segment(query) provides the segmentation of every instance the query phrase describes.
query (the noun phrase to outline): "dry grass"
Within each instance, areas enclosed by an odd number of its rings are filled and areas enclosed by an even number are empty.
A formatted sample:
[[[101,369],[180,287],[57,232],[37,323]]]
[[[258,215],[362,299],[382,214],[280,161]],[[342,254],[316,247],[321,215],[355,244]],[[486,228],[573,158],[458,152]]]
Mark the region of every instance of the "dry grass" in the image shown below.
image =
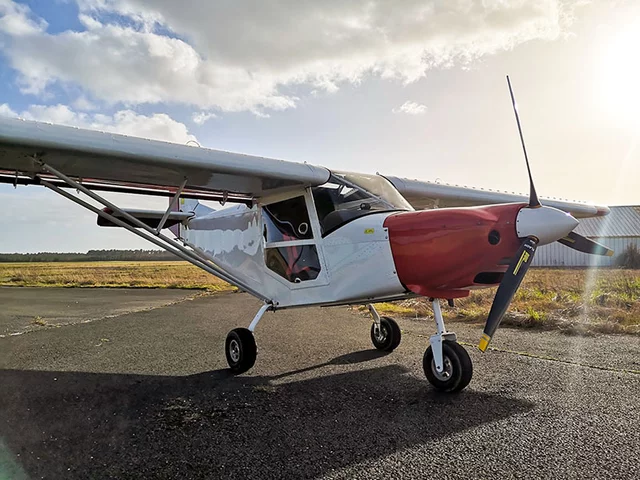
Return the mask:
[[[533,269],[528,272],[501,325],[528,328],[558,329],[571,333],[631,333],[640,334],[640,270],[604,269],[585,270],[579,269]],[[473,291],[468,298],[457,300],[454,310],[443,305],[443,313],[447,319],[477,323],[485,323],[495,294],[495,289]],[[399,302],[379,304],[380,313],[409,317],[424,317],[433,315],[430,304],[426,299],[418,298]]]
[[[35,316],[32,321],[32,324],[40,326],[47,326],[47,321],[41,317],[39,316]]]
[[[51,263],[0,263],[0,286],[63,287],[159,288],[195,289],[211,291],[224,291],[234,289],[229,284],[185,262],[53,262]]]
[[[532,269],[528,273],[501,325],[530,328],[559,329],[566,332],[589,333],[640,333],[640,270],[616,269]],[[185,262],[57,262],[53,263],[0,263],[0,286],[170,288],[225,291],[234,289],[229,284]],[[456,300],[456,308],[442,307],[446,319],[478,323],[485,323],[496,289],[474,291],[468,298]],[[380,314],[404,317],[426,317],[432,315],[430,303],[422,298],[399,302],[378,304]]]

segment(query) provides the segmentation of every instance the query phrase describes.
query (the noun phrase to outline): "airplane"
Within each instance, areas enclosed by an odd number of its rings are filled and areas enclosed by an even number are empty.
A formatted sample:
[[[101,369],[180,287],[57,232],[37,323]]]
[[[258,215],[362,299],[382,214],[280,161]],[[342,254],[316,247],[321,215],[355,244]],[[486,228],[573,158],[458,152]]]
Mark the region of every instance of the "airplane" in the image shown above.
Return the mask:
[[[484,353],[534,257],[537,247],[557,241],[580,252],[612,256],[612,250],[574,232],[578,219],[609,214],[608,207],[554,199],[539,200],[535,189],[511,83],[507,79],[531,185],[529,196],[373,174],[334,171],[323,167],[68,127],[9,118],[0,118],[0,182],[15,185],[41,185],[96,214],[100,226],[123,228],[245,291],[264,302],[247,328],[234,328],[227,336],[224,349],[230,371],[238,375],[254,367],[258,350],[253,332],[266,311],[313,306],[367,305],[372,318],[370,336],[374,348],[391,353],[401,342],[401,329],[392,318],[380,316],[373,304],[419,296],[431,299],[436,327],[423,357],[423,370],[428,381],[438,390],[458,393],[471,382],[473,367],[469,354],[445,326],[439,301],[453,302],[476,289],[498,287],[478,348]],[[169,205],[165,212],[122,208],[100,195],[99,191],[168,197]],[[224,207],[216,211],[201,201],[217,201]],[[104,207],[100,208],[81,197],[81,193]]]

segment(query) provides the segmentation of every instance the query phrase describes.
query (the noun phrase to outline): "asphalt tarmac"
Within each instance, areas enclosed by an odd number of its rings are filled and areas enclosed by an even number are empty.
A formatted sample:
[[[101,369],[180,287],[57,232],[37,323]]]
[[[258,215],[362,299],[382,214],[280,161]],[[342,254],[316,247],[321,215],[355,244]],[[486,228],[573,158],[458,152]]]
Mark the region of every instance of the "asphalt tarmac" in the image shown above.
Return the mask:
[[[422,356],[434,325],[431,319],[399,320],[404,339],[396,351],[384,356],[371,348],[368,318],[343,307],[327,309],[313,308],[267,313],[255,332],[260,352],[254,369],[236,378],[227,372],[222,344],[229,329],[249,324],[260,304],[246,294],[202,296],[189,292],[153,291],[58,289],[0,289],[0,448],[0,478],[365,478],[640,478],[640,338],[631,336],[584,337],[502,328],[494,338],[494,349],[484,354],[467,345],[474,364],[474,377],[468,389],[457,395],[437,393],[422,374]],[[460,341],[476,344],[482,328],[450,322]],[[135,296],[135,306],[122,307]],[[49,322],[47,312],[56,313]]]

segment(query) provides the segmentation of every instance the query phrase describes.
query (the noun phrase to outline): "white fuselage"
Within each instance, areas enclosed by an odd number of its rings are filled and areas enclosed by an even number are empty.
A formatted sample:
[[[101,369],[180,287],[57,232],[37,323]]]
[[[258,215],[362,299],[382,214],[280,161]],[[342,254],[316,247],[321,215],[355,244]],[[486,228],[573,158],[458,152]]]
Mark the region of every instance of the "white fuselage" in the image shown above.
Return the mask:
[[[310,218],[314,238],[302,241],[267,243],[264,232],[262,205],[252,207],[236,206],[191,219],[181,230],[181,236],[187,244],[203,253],[219,266],[271,300],[277,308],[307,305],[322,305],[342,303],[367,303],[371,301],[401,296],[406,292],[396,273],[387,231],[383,224],[389,212],[371,213],[351,221],[322,238],[315,211],[310,207]],[[314,245],[320,264],[320,271],[315,279],[292,282],[272,271],[265,263],[265,249],[279,247],[295,250],[304,245]]]

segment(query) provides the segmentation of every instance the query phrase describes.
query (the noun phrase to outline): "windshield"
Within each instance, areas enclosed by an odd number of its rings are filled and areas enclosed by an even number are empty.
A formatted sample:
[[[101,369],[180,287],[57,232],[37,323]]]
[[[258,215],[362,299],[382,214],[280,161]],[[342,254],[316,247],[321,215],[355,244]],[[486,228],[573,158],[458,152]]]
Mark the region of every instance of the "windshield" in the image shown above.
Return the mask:
[[[380,175],[373,175],[345,172],[334,172],[334,175],[345,180],[351,184],[360,188],[367,192],[370,196],[374,196],[388,204],[389,208],[395,210],[403,210],[414,211],[413,207],[409,203],[387,179]]]
[[[341,226],[357,218],[375,212],[401,210],[413,210],[412,208],[387,180],[379,176],[344,173],[339,172],[332,175],[327,183],[312,189],[313,197],[324,237]]]

